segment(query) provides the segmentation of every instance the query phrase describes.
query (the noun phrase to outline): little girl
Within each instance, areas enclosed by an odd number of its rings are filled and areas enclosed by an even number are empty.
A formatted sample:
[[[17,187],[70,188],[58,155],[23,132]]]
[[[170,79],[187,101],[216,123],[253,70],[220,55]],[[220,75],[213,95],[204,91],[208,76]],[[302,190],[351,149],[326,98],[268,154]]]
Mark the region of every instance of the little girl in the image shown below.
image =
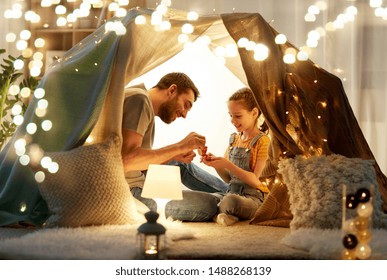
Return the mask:
[[[220,224],[228,226],[239,220],[248,220],[253,218],[256,211],[260,206],[269,191],[267,187],[260,182],[259,176],[264,167],[268,154],[268,147],[270,140],[267,134],[268,128],[265,123],[258,128],[258,119],[261,113],[258,108],[251,89],[247,88],[242,88],[233,94],[228,101],[228,107],[231,123],[235,126],[237,133],[231,134],[229,141],[229,146],[226,151],[224,157],[217,157],[211,154],[202,154],[202,159],[203,163],[214,168],[219,175],[225,182],[229,184],[229,189],[219,204],[219,213],[216,217],[216,222]]]

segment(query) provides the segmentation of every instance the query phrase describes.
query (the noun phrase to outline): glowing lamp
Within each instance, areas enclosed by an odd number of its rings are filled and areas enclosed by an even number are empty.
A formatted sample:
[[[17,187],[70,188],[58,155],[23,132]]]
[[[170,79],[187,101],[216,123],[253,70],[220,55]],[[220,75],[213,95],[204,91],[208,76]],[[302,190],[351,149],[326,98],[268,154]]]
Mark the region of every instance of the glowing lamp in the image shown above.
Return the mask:
[[[182,185],[180,173],[180,169],[178,166],[164,165],[160,165],[153,164],[149,165],[141,196],[145,198],[150,198],[155,200],[157,204],[157,212],[159,213],[161,222],[165,220],[165,206],[168,201],[173,200],[182,200]]]

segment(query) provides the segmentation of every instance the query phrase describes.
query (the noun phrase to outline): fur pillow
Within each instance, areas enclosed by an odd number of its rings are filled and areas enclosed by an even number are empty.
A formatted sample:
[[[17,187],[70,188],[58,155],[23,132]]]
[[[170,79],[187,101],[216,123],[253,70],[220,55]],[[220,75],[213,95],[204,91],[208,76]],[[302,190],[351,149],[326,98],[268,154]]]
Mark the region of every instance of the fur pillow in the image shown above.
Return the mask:
[[[45,153],[60,165],[57,173],[53,173],[45,172],[45,180],[39,185],[40,191],[47,204],[51,214],[45,224],[48,227],[74,227],[109,224],[125,224],[137,222],[139,219],[133,196],[131,194],[125,178],[120,153],[121,147],[119,137],[115,135],[109,138],[105,142],[90,145],[82,146],[69,151]]]
[[[373,226],[378,228],[387,226],[382,209],[382,201],[378,187],[375,170],[373,165],[374,161],[355,158],[349,158],[339,155],[334,154],[326,156],[316,156],[308,158],[301,156],[297,156],[293,159],[285,159],[280,161],[278,172],[282,175],[284,183],[287,185],[289,194],[290,208],[293,218],[290,224],[291,230],[302,228],[320,228],[324,229],[341,228],[342,214],[342,185],[347,185],[347,194],[354,193],[360,188],[365,188],[369,189],[371,185],[375,185],[373,220]]]

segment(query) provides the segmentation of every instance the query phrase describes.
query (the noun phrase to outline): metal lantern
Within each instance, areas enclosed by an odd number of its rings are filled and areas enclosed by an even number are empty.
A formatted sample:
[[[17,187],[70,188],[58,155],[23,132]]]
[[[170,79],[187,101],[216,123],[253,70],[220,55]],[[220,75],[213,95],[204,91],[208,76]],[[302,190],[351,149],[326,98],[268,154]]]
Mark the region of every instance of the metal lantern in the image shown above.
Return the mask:
[[[165,227],[157,222],[159,215],[156,211],[150,211],[144,214],[147,222],[141,225],[138,229],[137,238],[138,242],[139,256],[140,259],[160,259],[164,258],[165,235],[166,229]]]

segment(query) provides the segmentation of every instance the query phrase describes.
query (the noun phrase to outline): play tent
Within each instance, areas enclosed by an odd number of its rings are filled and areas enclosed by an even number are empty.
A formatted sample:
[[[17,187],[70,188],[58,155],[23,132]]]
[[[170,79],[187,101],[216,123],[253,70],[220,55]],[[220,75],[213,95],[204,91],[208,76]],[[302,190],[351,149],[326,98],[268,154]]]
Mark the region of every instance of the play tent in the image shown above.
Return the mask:
[[[124,86],[182,52],[184,45],[177,42],[183,25],[187,21],[184,12],[170,10],[171,30],[159,31],[149,22],[152,10],[131,9],[125,18],[117,19],[127,28],[124,36],[118,36],[113,32],[106,31],[104,25],[66,53],[60,61],[52,65],[41,80],[39,87],[43,88],[49,105],[44,118],[37,117],[35,112],[39,99],[33,98],[25,115],[25,120],[0,154],[0,226],[22,221],[38,225],[42,224],[48,216],[48,208],[39,191],[38,184],[30,167],[21,165],[13,144],[22,137],[34,148],[36,143],[45,151],[67,151],[84,144],[88,137],[98,144],[112,134],[121,135],[121,122]],[[262,61],[255,60],[252,51],[239,47],[237,57],[226,59],[227,75],[236,79],[235,89],[243,85],[249,86],[254,92],[256,99],[270,129],[272,142],[270,147],[268,160],[263,174],[264,178],[276,178],[279,160],[301,154],[306,156],[336,154],[351,158],[374,159],[350,106],[340,79],[324,70],[309,60],[286,64],[283,59],[286,49],[293,46],[288,42],[278,45],[274,40],[277,33],[259,14],[241,13],[201,16],[193,24],[194,30],[189,39],[194,41],[206,35],[212,39],[208,49],[214,50],[219,45],[224,46],[243,37],[266,45],[269,50],[269,57]],[[387,179],[375,161],[375,168],[380,192],[384,202],[383,207],[387,211]],[[50,131],[39,130],[34,134],[26,136],[26,125],[31,122],[39,124],[46,119],[51,121],[53,125]],[[225,107],[226,98],[217,103],[207,104],[204,110],[210,111],[212,107]],[[135,25],[135,17],[142,13],[147,19],[147,24]],[[197,76],[196,80],[202,79],[204,84],[212,84],[212,80]],[[218,117],[213,113],[207,123]],[[207,70],[193,66],[198,72]],[[202,94],[206,96],[206,89],[201,88]]]

